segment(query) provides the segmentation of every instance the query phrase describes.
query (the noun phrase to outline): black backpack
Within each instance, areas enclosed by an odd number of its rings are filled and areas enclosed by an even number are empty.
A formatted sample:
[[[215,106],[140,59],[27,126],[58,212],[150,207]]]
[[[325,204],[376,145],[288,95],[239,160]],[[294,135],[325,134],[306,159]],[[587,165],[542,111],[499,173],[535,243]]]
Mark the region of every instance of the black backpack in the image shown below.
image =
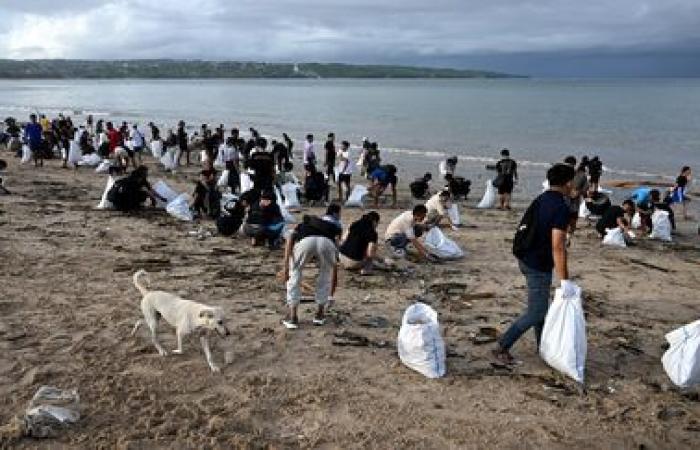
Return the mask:
[[[311,236],[322,236],[334,241],[343,231],[335,224],[316,216],[306,215],[303,218],[302,223],[298,226],[296,231],[298,240]]]
[[[423,179],[419,179],[409,184],[409,186],[412,196],[417,199],[423,199],[425,196],[428,189],[428,183]]]
[[[533,246],[535,239],[537,228],[537,215],[539,208],[539,196],[530,205],[525,212],[516,230],[513,242],[513,254],[518,258],[522,258]]]

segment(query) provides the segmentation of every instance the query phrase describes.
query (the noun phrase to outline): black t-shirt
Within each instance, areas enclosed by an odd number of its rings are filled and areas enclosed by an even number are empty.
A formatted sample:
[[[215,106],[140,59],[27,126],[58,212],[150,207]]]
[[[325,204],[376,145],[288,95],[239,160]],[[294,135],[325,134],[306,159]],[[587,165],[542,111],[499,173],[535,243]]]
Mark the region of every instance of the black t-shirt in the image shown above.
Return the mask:
[[[254,178],[254,182],[262,184],[268,183],[272,181],[274,174],[274,161],[271,153],[265,152],[256,152],[250,156],[247,166],[255,171]]]
[[[568,206],[562,193],[554,191],[546,191],[538,197],[539,205],[535,217],[535,236],[531,246],[521,258],[522,262],[533,269],[544,272],[548,272],[552,270],[554,266],[552,251],[552,230],[555,229],[566,231],[568,227],[570,215]]]
[[[325,157],[326,166],[334,166],[335,164],[335,159],[336,155],[334,142],[329,140],[325,142],[326,159]]]
[[[601,218],[596,225],[597,231],[602,234],[605,234],[606,230],[612,228],[618,227],[617,219],[624,217],[624,209],[620,206],[610,206],[604,213]]]
[[[277,142],[274,146],[272,150],[272,154],[274,159],[278,161],[283,159],[286,158],[287,153],[287,149],[285,145],[281,143]]]
[[[687,177],[683,175],[681,175],[677,177],[676,182],[677,185],[682,188],[686,187],[688,183]]]
[[[348,235],[340,247],[340,252],[347,257],[355,261],[360,261],[364,259],[369,243],[377,243],[378,237],[377,233],[370,220],[360,219],[352,224],[349,229]]]
[[[513,180],[514,175],[517,169],[517,165],[515,161],[509,158],[504,158],[498,161],[496,165],[496,169],[498,174],[503,176],[507,180]]]

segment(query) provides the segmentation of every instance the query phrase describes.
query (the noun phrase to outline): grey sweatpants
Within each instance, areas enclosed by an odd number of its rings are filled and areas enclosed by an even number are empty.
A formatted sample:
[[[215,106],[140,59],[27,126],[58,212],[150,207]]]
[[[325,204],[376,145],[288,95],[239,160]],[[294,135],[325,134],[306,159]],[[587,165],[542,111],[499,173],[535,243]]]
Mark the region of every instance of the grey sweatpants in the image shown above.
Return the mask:
[[[302,270],[306,263],[314,259],[316,260],[319,268],[319,272],[316,284],[315,300],[318,305],[325,305],[328,301],[332,288],[332,276],[334,268],[338,260],[338,251],[335,243],[326,237],[316,236],[310,236],[303,239],[294,246],[292,257],[290,258],[289,277],[287,284],[287,304],[290,306],[296,306],[300,304],[301,292]]]

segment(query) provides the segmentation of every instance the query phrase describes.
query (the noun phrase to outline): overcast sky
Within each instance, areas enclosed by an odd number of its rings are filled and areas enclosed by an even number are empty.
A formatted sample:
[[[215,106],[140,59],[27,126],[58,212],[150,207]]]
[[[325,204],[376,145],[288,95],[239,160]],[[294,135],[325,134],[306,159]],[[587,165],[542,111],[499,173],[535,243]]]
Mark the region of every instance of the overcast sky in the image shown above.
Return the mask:
[[[368,63],[399,63],[494,69],[533,75],[597,76],[616,75],[700,75],[700,0],[530,0],[206,0],[2,0],[0,4],[0,58],[88,58],[92,59],[151,58],[177,58]]]

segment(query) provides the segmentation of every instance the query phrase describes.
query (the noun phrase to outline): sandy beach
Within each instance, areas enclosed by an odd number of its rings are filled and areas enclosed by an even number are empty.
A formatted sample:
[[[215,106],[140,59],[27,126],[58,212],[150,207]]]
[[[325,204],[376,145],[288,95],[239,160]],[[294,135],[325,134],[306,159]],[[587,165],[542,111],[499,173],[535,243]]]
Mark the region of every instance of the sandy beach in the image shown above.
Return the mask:
[[[502,332],[522,310],[525,297],[524,280],[510,251],[514,229],[528,198],[516,198],[516,211],[475,210],[483,187],[475,184],[470,200],[461,204],[462,220],[470,226],[448,234],[468,252],[461,261],[426,265],[403,263],[395,270],[363,276],[342,271],[330,322],[322,327],[311,326],[313,304],[302,304],[300,330],[287,331],[278,323],[284,312],[284,287],[274,276],[281,266],[281,252],[251,247],[246,239],[190,236],[191,231],[216,228],[211,221],[194,224],[178,222],[163,211],[147,210],[135,215],[95,210],[107,179],[90,168],[60,169],[59,161],[48,161],[43,169],[20,165],[5,151],[2,155],[8,162],[7,185],[14,195],[0,197],[0,426],[20,414],[41,385],[78,389],[83,407],[81,421],[48,440],[15,439],[11,425],[0,433],[0,447],[23,449],[83,448],[87,449],[370,448],[526,448],[675,449],[696,447],[700,434],[700,391],[675,389],[661,367],[665,333],[700,317],[697,276],[700,260],[696,222],[681,222],[673,244],[642,240],[628,249],[602,248],[591,226],[582,225],[570,248],[570,271],[584,290],[588,343],[585,392],[540,361],[530,333],[513,350],[525,363],[512,371],[491,366],[489,335]],[[130,338],[129,333],[140,315],[139,296],[130,279],[142,267],[149,272],[153,287],[225,309],[233,335],[214,343],[213,351],[223,373],[211,374],[195,338],[186,343],[184,355],[158,356],[145,330]],[[403,311],[419,297],[437,309],[447,349],[447,375],[431,381],[405,367],[397,358],[396,341]],[[165,175],[149,160],[151,182],[161,178],[180,191],[191,192],[198,168],[193,167],[175,175]],[[175,348],[174,331],[164,323],[160,329],[165,348]],[[399,210],[381,209],[380,235]],[[348,226],[362,211],[343,210],[343,223]],[[411,205],[403,190],[402,206]],[[226,351],[232,361],[224,366]]]

